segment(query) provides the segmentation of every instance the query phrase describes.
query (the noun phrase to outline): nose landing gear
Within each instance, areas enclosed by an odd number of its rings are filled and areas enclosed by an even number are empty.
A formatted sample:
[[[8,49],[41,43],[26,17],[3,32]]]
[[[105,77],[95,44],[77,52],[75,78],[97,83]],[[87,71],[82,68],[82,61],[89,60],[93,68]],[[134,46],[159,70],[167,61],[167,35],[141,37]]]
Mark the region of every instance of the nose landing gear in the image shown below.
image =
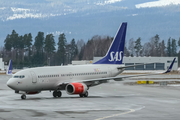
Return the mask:
[[[24,93],[21,97],[21,99],[26,99],[26,95]]]

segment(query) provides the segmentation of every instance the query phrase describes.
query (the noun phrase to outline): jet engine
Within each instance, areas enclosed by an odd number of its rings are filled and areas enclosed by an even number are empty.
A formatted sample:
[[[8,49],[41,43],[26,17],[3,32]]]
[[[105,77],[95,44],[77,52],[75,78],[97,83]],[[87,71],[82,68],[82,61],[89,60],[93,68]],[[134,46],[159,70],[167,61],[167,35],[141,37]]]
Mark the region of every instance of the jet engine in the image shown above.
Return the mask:
[[[69,83],[66,87],[65,89],[68,94],[85,94],[88,88],[86,84],[82,83]]]

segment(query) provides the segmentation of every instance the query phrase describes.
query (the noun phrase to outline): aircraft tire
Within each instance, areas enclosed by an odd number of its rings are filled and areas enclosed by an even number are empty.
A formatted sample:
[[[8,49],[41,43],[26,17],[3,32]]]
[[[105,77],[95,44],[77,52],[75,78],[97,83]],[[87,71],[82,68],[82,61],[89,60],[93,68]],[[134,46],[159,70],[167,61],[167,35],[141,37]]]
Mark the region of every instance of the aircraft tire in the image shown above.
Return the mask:
[[[26,95],[23,94],[21,97],[21,99],[26,99]]]
[[[57,91],[54,91],[53,93],[53,97],[56,98],[57,96]]]
[[[88,97],[88,91],[86,91],[86,93],[82,96],[87,97]]]
[[[57,91],[57,97],[61,97],[62,93],[61,91]]]
[[[85,96],[83,94],[79,94],[80,98],[81,97]]]

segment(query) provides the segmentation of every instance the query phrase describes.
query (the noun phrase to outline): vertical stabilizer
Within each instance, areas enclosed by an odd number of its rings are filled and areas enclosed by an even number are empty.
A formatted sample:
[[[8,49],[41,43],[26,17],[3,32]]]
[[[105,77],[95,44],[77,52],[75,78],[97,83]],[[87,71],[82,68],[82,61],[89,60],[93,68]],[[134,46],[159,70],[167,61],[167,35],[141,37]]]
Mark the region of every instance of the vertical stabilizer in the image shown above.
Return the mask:
[[[177,58],[174,58],[170,66],[166,72],[165,73],[171,72],[173,66],[176,59]]]
[[[106,57],[104,57],[98,61],[93,64],[122,64],[123,60],[124,47],[125,43],[126,31],[127,27],[127,23],[125,22],[123,23],[122,24],[118,30],[117,33],[114,38],[113,42],[112,42],[110,47],[108,51],[105,56]]]
[[[8,70],[7,68],[6,74],[8,75],[12,75],[12,60],[10,60],[9,63]]]

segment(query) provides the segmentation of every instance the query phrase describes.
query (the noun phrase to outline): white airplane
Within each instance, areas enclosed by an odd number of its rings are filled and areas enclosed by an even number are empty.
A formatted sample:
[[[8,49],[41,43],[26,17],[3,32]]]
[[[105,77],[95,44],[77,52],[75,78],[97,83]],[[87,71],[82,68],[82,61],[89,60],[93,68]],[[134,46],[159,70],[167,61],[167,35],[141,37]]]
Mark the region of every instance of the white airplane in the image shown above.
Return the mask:
[[[125,68],[134,66],[138,66],[136,65],[126,66],[122,63],[123,59],[123,55],[125,40],[126,33],[127,23],[122,23],[122,24],[114,38],[114,39],[106,55],[101,59],[93,64],[86,65],[58,66],[41,67],[33,68],[22,70],[12,75],[12,76],[13,77],[8,80],[7,85],[17,93],[22,94],[21,99],[26,99],[26,95],[31,94],[37,94],[41,92],[42,91],[54,91],[53,94],[54,97],[61,97],[62,93],[61,94],[61,90],[65,90],[68,94],[72,95],[75,94],[79,94],[80,97],[88,97],[88,91],[89,87],[95,86],[100,84],[105,83],[109,80],[122,81],[122,78],[134,77],[139,76],[146,76],[144,75],[122,76],[116,76],[123,72]],[[10,60],[9,68],[7,74],[12,74],[12,67],[11,62]],[[164,73],[170,72],[174,63],[175,59],[174,59],[171,65],[168,70]],[[143,64],[137,64],[140,65],[145,65]],[[149,74],[147,75],[151,75],[153,74]]]

